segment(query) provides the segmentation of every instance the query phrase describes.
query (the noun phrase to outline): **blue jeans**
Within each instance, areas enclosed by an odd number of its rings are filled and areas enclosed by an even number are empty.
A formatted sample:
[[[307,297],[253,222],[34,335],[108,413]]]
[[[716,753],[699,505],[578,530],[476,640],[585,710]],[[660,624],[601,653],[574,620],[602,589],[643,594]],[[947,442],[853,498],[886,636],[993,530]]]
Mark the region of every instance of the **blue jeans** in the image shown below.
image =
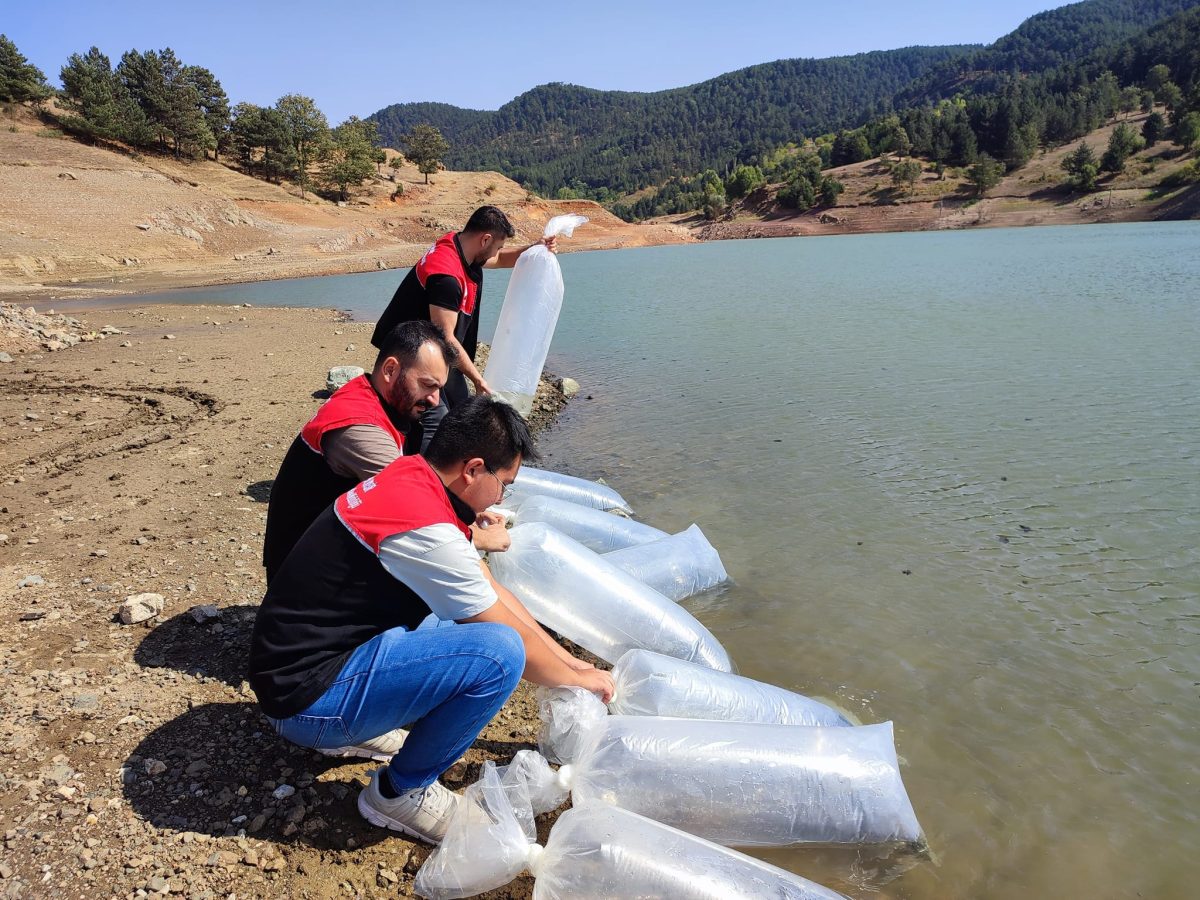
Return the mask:
[[[473,623],[408,631],[399,628],[388,631],[355,649],[326,693],[302,712],[284,720],[272,720],[278,733],[291,742],[316,749],[331,749],[358,744],[401,726],[409,726],[410,735],[389,763],[389,779],[399,793],[426,786],[458,760],[515,689],[525,666],[525,651],[517,631],[500,623]]]

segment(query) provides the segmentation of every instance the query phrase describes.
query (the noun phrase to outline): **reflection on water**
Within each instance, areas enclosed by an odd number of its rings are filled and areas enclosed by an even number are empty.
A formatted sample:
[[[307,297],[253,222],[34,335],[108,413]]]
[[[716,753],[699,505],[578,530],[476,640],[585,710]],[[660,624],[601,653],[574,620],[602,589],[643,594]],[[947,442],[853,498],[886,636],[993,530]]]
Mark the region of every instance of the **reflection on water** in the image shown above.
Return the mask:
[[[928,856],[871,847],[755,851],[757,855],[848,893],[899,898],[1185,897],[1197,874],[1197,684],[1200,680],[1200,351],[1200,224],[1172,223],[740,242],[563,256],[567,295],[549,366],[582,382],[582,394],[543,442],[551,467],[612,482],[650,524],[674,531],[697,521],[718,550],[736,583],[687,604],[725,644],[742,673],[828,700],[866,722],[893,720],[909,793],[931,844]],[[347,307],[370,319],[383,307],[400,272],[306,281],[309,301]],[[251,286],[220,301],[289,303],[299,288]],[[507,273],[488,272],[484,330],[496,319]]]

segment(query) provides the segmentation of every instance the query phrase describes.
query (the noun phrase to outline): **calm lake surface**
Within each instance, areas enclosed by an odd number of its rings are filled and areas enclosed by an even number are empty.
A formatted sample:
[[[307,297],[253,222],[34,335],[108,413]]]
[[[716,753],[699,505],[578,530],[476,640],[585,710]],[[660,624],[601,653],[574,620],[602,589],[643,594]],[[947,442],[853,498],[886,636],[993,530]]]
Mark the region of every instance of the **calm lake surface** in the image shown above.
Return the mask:
[[[1200,810],[1200,222],[751,241],[565,255],[566,301],[548,368],[579,379],[583,393],[543,442],[548,466],[613,483],[649,523],[675,532],[697,521],[721,554],[736,584],[687,604],[727,646],[742,673],[832,701],[866,722],[893,720],[909,794],[930,841],[931,859],[857,849],[767,851],[755,854],[852,895],[903,898],[1167,898],[1195,896]],[[402,272],[159,294],[153,299],[339,306],[374,319]],[[484,334],[497,317],[507,272],[487,273]]]

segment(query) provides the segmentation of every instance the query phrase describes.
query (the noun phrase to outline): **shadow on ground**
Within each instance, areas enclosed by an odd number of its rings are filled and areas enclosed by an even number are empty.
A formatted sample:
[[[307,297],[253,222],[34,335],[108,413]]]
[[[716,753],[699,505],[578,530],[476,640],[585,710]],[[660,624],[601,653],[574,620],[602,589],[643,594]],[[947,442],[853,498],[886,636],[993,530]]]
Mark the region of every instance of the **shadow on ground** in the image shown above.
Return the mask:
[[[222,609],[220,617],[203,623],[196,621],[190,611],[179,614],[159,624],[145,636],[134,652],[134,660],[145,668],[169,668],[193,676],[220,680],[234,687],[239,687],[245,676],[250,639],[258,606],[235,606]]]

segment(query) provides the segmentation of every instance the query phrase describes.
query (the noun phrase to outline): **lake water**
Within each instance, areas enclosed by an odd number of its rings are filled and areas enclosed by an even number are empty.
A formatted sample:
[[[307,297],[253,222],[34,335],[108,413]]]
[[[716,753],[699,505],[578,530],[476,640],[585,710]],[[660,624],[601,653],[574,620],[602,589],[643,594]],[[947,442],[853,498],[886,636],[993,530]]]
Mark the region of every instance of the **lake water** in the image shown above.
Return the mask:
[[[906,898],[1195,897],[1200,839],[1200,454],[1200,223],[1169,223],[788,239],[563,255],[567,298],[548,367],[583,384],[581,396],[542,442],[551,467],[612,482],[646,521],[673,532],[697,521],[720,552],[736,584],[687,604],[725,644],[742,673],[835,702],[866,722],[894,720],[906,784],[931,846],[930,858],[862,849],[799,849],[756,854],[849,894]],[[375,318],[402,273],[384,273],[159,295],[156,299],[333,305]],[[484,335],[496,320],[507,272],[487,273]]]

